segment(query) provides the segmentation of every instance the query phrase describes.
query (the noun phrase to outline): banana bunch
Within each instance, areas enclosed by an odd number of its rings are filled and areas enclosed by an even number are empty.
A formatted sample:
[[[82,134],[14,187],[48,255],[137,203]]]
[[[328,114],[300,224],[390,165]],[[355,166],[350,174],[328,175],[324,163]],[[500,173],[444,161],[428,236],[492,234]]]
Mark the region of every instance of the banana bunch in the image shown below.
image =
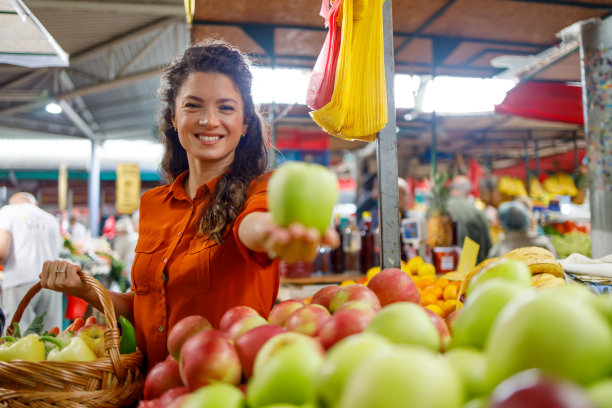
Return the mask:
[[[549,273],[540,273],[532,276],[532,281],[531,286],[537,289],[547,289],[565,285],[565,281],[564,279]]]
[[[576,196],[579,193],[573,180],[569,174],[560,172],[552,175],[544,181],[543,186],[544,190],[550,194],[555,195],[568,195],[572,197]]]
[[[527,196],[527,192],[524,184],[521,178],[512,178],[508,176],[502,176],[498,182],[498,189],[500,192],[510,196]]]
[[[505,255],[499,258],[489,258],[476,265],[464,278],[459,291],[459,297],[464,293],[471,279],[482,270],[488,267],[496,261],[500,259],[507,258],[521,261],[525,263],[529,268],[532,274],[532,287],[539,289],[545,289],[563,285],[565,284],[564,275],[564,271],[561,265],[556,259],[553,253],[544,248],[538,247],[522,247],[511,251]]]
[[[528,265],[533,275],[544,273],[548,273],[560,278],[564,278],[564,272],[562,266],[556,259],[553,253],[544,248],[531,246],[533,247],[523,247],[515,249],[503,256],[503,257],[521,261]]]

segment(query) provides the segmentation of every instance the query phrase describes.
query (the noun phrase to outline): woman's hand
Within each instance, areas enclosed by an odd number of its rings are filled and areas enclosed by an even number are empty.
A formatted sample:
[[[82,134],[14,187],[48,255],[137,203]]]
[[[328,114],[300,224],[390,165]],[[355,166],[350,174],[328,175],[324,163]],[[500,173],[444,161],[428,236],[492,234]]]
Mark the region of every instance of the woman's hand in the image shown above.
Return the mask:
[[[64,293],[87,300],[91,290],[81,279],[78,273],[81,269],[80,265],[74,264],[65,260],[56,260],[52,261],[45,261],[43,265],[42,272],[39,276],[42,287],[48,289]]]
[[[308,228],[298,223],[293,223],[286,229],[275,224],[269,212],[253,212],[246,216],[239,227],[238,234],[242,242],[250,249],[257,252],[266,252],[272,258],[280,258],[289,263],[301,260],[311,261],[318,255],[319,246],[323,245],[333,248],[339,247],[340,239],[337,232],[333,228],[328,228],[323,236],[314,228]]]
[[[289,263],[301,260],[311,261],[317,256],[319,248],[322,245],[334,248],[339,247],[340,239],[336,231],[332,228],[328,228],[323,236],[313,227],[308,228],[301,224],[297,223],[293,223],[287,228],[283,228],[276,226],[271,229],[265,243],[266,250],[271,258],[280,258]]]

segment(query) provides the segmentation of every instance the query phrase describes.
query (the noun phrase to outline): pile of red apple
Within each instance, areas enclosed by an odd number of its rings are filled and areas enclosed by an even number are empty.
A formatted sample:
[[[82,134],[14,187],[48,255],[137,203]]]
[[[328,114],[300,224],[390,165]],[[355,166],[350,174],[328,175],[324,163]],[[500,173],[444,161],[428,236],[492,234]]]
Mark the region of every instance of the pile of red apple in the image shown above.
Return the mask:
[[[227,408],[378,408],[413,407],[417,408],[506,407],[595,408],[609,406],[612,399],[612,295],[597,296],[582,287],[566,286],[537,293],[517,271],[510,273],[493,269],[489,279],[480,279],[471,287],[463,309],[445,320],[420,305],[420,294],[410,276],[398,269],[387,269],[374,276],[367,285],[326,286],[314,295],[308,305],[293,299],[281,302],[273,308],[267,320],[248,307],[238,306],[227,311],[216,329],[202,316],[189,316],[175,325],[168,335],[168,358],[151,369],[146,378],[142,407]]]

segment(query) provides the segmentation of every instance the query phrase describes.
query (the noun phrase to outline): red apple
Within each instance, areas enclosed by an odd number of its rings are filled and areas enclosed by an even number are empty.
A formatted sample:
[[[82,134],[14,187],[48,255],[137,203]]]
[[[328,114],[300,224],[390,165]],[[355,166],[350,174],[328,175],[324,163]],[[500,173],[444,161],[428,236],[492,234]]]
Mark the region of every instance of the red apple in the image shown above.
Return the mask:
[[[204,330],[212,329],[212,325],[210,323],[205,317],[197,315],[191,315],[182,319],[173,326],[168,333],[167,346],[168,351],[173,358],[178,361],[180,357],[180,351],[182,346],[187,339],[195,334]]]
[[[244,317],[234,322],[234,324],[228,329],[226,333],[230,339],[234,342],[243,334],[249,330],[256,327],[269,324],[266,319],[257,314]]]
[[[329,309],[330,302],[332,298],[339,289],[340,291],[340,285],[330,285],[324,287],[315,293],[311,299],[310,304],[317,304],[321,305],[326,308]]]
[[[283,327],[276,325],[269,324],[256,327],[249,330],[240,336],[236,342],[236,349],[240,358],[244,374],[247,378],[251,377],[256,356],[262,346],[273,336],[287,331]]]
[[[268,322],[273,325],[284,326],[288,317],[295,311],[305,305],[301,302],[293,299],[289,299],[281,302],[274,306],[270,313],[268,318]]]
[[[370,309],[363,310],[351,309],[338,311],[327,320],[322,327],[319,333],[319,339],[324,348],[328,349],[342,339],[356,333],[361,333],[373,318],[376,313]]]
[[[321,305],[306,305],[291,314],[288,319],[285,326],[287,330],[304,334],[312,337],[317,336],[324,323],[329,319],[330,315],[329,311]]]
[[[189,394],[184,394],[179,396],[173,400],[170,404],[164,407],[165,408],[182,408],[191,395],[191,393],[187,393]]]
[[[498,385],[491,395],[490,408],[511,408],[515,407],[530,408],[593,408],[593,404],[588,398],[584,389],[574,383],[564,379],[554,378],[544,374],[535,368],[511,376]]]
[[[219,329],[223,332],[227,332],[232,325],[239,320],[245,317],[255,315],[259,315],[257,311],[247,306],[236,306],[227,310],[223,315],[220,321],[219,325]]]
[[[98,358],[103,357],[105,349],[104,344],[104,333],[106,329],[105,325],[97,323],[93,323],[84,326],[79,329],[76,333],[76,335],[84,340],[87,345],[94,353]]]
[[[173,388],[169,390],[162,394],[160,398],[159,397],[160,406],[165,407],[169,405],[180,396],[188,394],[189,390],[185,387],[181,386],[179,387]]]
[[[180,377],[189,390],[193,391],[212,382],[223,382],[235,385],[239,383],[241,376],[241,369],[239,357],[229,337],[224,333],[218,330],[206,330],[194,335],[185,342],[181,351],[180,366]]]
[[[330,313],[335,313],[344,303],[356,300],[362,300],[368,302],[377,313],[381,309],[381,305],[379,299],[373,291],[367,287],[359,284],[352,284],[343,287],[335,293],[330,302],[329,309]]]
[[[447,324],[448,328],[452,330],[453,325],[457,318],[460,314],[462,310],[463,309],[459,309],[452,312],[447,315],[445,320]]]
[[[366,286],[375,293],[383,307],[392,303],[405,301],[420,304],[420,293],[414,282],[409,275],[400,269],[393,268],[389,268],[383,270],[374,276]]]
[[[429,309],[424,307],[425,312],[428,314],[431,320],[438,331],[440,335],[440,347],[441,351],[446,350],[451,340],[451,336],[449,328],[445,320],[437,314]]]
[[[337,309],[335,313],[345,310],[358,310],[364,312],[370,312],[376,314],[377,310],[371,305],[373,304],[363,300],[352,300],[354,301],[349,301],[343,304]]]
[[[147,374],[144,385],[144,399],[147,400],[155,399],[160,397],[169,390],[179,387],[183,387],[179,372],[179,366],[178,362],[165,360],[155,365]]]

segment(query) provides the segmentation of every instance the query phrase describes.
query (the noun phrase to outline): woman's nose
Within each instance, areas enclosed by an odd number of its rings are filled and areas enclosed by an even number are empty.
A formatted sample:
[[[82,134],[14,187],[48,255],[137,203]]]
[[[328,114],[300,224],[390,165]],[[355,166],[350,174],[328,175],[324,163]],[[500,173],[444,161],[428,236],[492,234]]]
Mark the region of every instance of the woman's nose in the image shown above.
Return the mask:
[[[218,120],[214,112],[206,111],[208,112],[203,113],[198,123],[203,126],[211,128],[214,127],[218,126]]]

